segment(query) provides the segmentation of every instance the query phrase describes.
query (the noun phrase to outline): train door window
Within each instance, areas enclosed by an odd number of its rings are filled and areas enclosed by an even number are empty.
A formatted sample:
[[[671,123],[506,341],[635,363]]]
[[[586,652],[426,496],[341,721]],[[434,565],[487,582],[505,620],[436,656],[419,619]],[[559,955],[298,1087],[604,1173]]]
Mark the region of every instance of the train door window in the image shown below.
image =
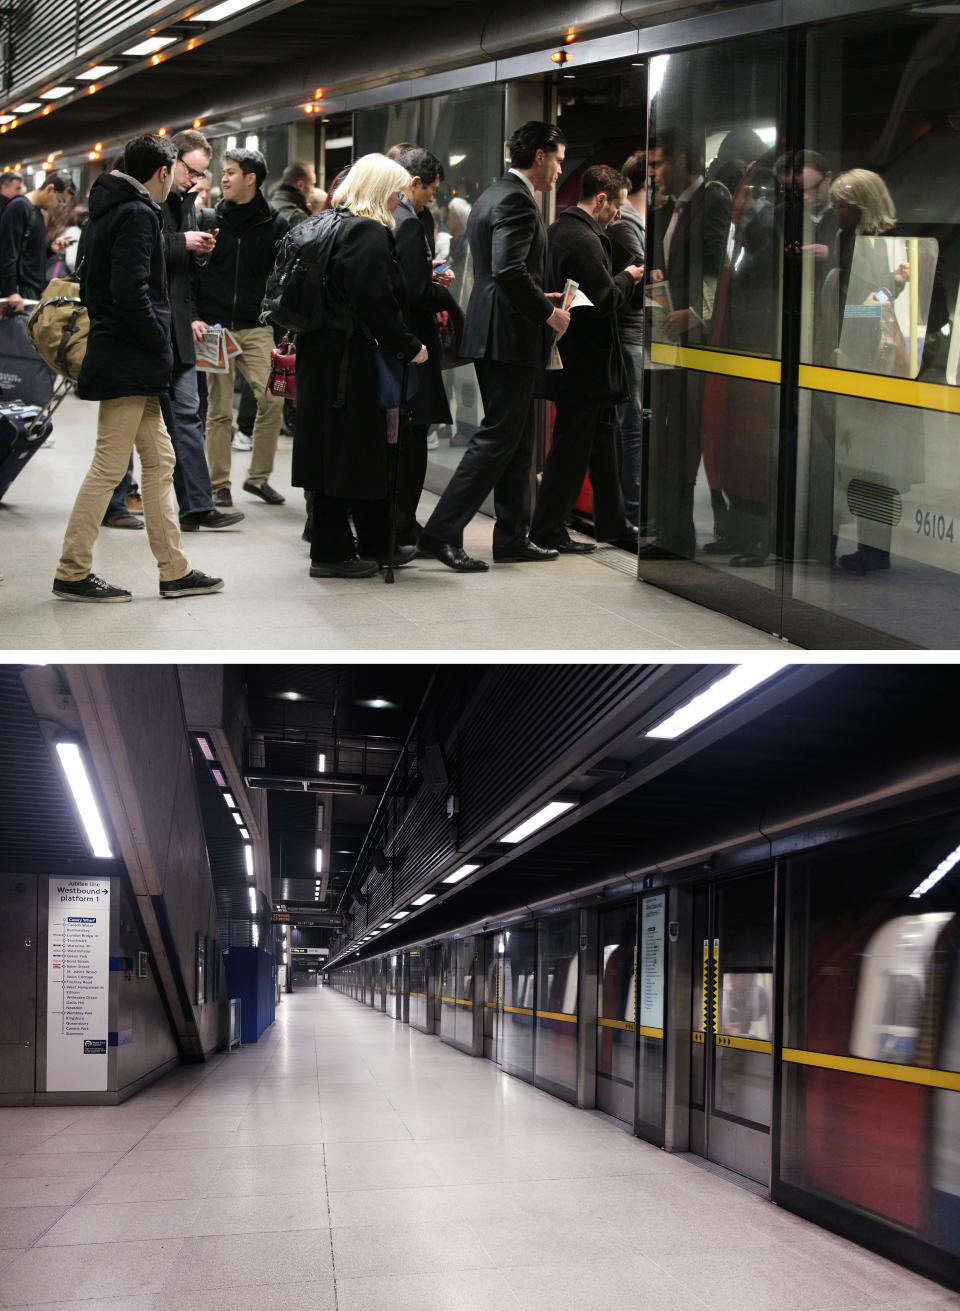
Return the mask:
[[[505,1071],[532,1082],[534,1071],[534,1007],[536,976],[535,965],[536,931],[533,925],[513,926],[503,934],[504,947],[503,962],[503,1017],[501,1066]]]
[[[449,1041],[454,1041],[456,1036],[456,943],[448,941],[441,944],[440,1015],[440,1033],[442,1038]]]
[[[503,965],[503,935],[498,933],[484,935],[484,984],[483,1053],[484,1057],[498,1063],[500,1059],[499,1042],[500,1014]]]
[[[800,388],[793,591],[796,600],[836,614],[847,614],[902,643],[935,647],[956,646],[955,616],[960,592],[960,519],[956,515],[960,476],[954,454],[960,432],[958,392],[960,256],[960,145],[953,93],[960,13],[950,5],[811,28],[806,40],[806,150],[797,154],[790,180],[804,215]]]
[[[578,988],[579,960],[579,912],[571,912],[547,918],[539,924],[538,946],[535,1075],[535,1085],[568,1100],[575,1100],[577,1088]]]
[[[457,942],[455,1038],[459,1046],[472,1050],[474,1034],[474,978],[476,966],[476,955],[477,939],[470,937]]]
[[[422,950],[413,950],[409,953],[410,1019],[411,1025],[423,1031],[427,1030],[426,958]]]
[[[599,1108],[632,1126],[634,1117],[634,1090],[637,945],[636,936],[637,917],[635,901],[601,913],[599,919],[597,1066],[597,1104]]]
[[[890,1242],[920,1242],[946,1262],[960,1258],[960,875],[960,815],[792,860],[788,869],[787,978],[784,1048],[781,1179],[789,1195],[801,1191],[816,1203],[887,1227]]]
[[[694,948],[691,1029],[694,1056],[691,1065],[691,1145],[694,1151],[757,1182],[768,1183],[770,1164],[770,1128],[772,1115],[773,927],[773,879],[766,873],[698,890],[694,898]]]

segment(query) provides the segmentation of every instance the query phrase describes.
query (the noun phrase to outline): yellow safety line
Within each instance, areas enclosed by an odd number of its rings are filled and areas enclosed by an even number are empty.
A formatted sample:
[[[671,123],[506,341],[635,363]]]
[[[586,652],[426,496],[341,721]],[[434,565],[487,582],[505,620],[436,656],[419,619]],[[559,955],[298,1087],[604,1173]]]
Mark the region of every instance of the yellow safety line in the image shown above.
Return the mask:
[[[556,1013],[545,1011],[537,1010],[536,1014],[538,1018],[560,1021],[577,1024],[577,1016],[564,1013]]]
[[[528,1008],[514,1007],[505,1005],[503,1009],[505,1013],[524,1015],[532,1017],[534,1013],[532,1009]]]
[[[781,365],[779,361],[700,348],[679,346],[663,343],[651,343],[651,362],[705,372],[776,384],[781,383]]]
[[[783,1060],[787,1062],[892,1080],[960,1092],[960,1072],[946,1071],[901,1065],[864,1059],[836,1056],[823,1053],[784,1048],[782,1052]]]
[[[664,1036],[664,1032],[662,1028],[651,1026],[645,1026],[641,1025],[637,1031],[642,1036],[661,1039],[662,1040]]]
[[[799,368],[799,385],[806,389],[839,394],[943,412],[960,413],[960,388],[939,384],[889,377],[882,375],[805,365]]]
[[[693,1031],[691,1035],[691,1039],[694,1043],[705,1044],[705,1035],[704,1031]]]
[[[735,1048],[748,1051],[768,1054],[772,1054],[772,1043],[768,1041],[721,1034],[716,1036],[716,1043],[718,1047]]]
[[[635,1022],[600,1017],[597,1022],[599,1027],[627,1031],[635,1031]]]
[[[468,1000],[461,1000],[454,998],[442,996],[441,1000],[445,1003],[471,1007],[473,1006],[473,1002]]]
[[[409,995],[412,997],[424,998],[426,1000],[427,994],[419,992],[411,992]]]

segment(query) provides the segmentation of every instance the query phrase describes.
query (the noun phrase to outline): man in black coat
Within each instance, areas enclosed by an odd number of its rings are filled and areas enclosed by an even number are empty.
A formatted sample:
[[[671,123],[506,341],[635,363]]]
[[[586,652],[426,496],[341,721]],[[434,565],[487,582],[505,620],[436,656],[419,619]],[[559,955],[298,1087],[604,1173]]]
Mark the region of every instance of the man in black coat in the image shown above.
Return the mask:
[[[492,490],[496,511],[493,545],[494,560],[502,563],[558,559],[558,552],[539,548],[529,541],[531,468],[534,433],[534,394],[537,377],[545,363],[553,332],[562,335],[571,318],[558,304],[560,293],[543,293],[547,236],[535,193],[551,191],[560,175],[566,147],[563,135],[554,124],[532,121],[515,131],[510,141],[511,169],[478,198],[468,220],[468,238],[474,265],[474,285],[466,315],[460,353],[475,360],[485,416],[427,524],[419,542],[421,553],[459,572],[485,572],[487,564],[465,555],[462,532]]]
[[[650,275],[652,282],[667,280],[672,308],[663,318],[666,340],[680,346],[706,346],[710,340],[710,326],[717,283],[725,261],[730,228],[731,198],[727,188],[715,182],[705,186],[703,149],[689,136],[677,130],[659,130],[648,145],[647,164],[659,196],[673,198],[672,208],[656,210],[654,251],[658,260]],[[652,417],[650,479],[653,492],[652,511],[657,523],[657,541],[639,549],[640,560],[693,558],[697,546],[693,517],[694,488],[700,461],[703,388],[703,373],[679,366],[653,374],[651,404]]]
[[[174,452],[161,416],[159,396],[167,390],[173,360],[170,339],[170,316],[159,208],[171,188],[175,151],[171,142],[158,136],[142,136],[126,144],[121,168],[97,178],[90,195],[90,219],[81,279],[81,296],[90,314],[90,332],[77,387],[80,398],[100,401],[96,445],[92,465],[81,487],[68,524],[53,587],[55,597],[84,602],[129,602],[130,592],[110,585],[91,572],[93,546],[111,494],[127,468],[134,443],[140,456],[144,513],[149,544],[158,564],[161,598],[195,595],[221,590],[224,582],[191,569],[183,552],[173,500]]]
[[[198,269],[205,265],[217,239],[213,233],[198,231],[194,204],[196,183],[204,176],[211,157],[211,146],[201,132],[191,129],[177,134],[171,140],[177,152],[171,189],[161,208],[161,213],[171,315],[174,360],[169,391],[161,396],[162,413],[176,453],[174,483],[182,530],[221,529],[243,520],[243,512],[216,509],[205,452],[204,424],[201,418],[197,382],[194,323],[199,319],[195,302],[195,277]]]
[[[272,328],[261,326],[259,316],[267,279],[274,266],[277,245],[289,228],[287,221],[266,201],[261,189],[266,176],[266,161],[259,151],[236,147],[223,153],[222,199],[216,207],[217,242],[199,279],[197,298],[201,332],[210,324],[229,328],[244,353],[231,357],[228,373],[208,373],[208,404],[206,428],[206,451],[216,507],[231,508],[231,443],[233,423],[234,364],[249,384],[258,401],[250,464],[242,489],[270,504],[282,504],[285,498],[270,486],[268,479],[272,472],[282,419],[283,399],[265,392],[274,340]]]
[[[562,287],[571,278],[593,305],[578,307],[559,346],[563,369],[544,372],[539,393],[557,404],[552,445],[546,461],[531,530],[532,541],[568,555],[593,550],[595,545],[572,540],[565,526],[589,469],[593,489],[595,538],[635,551],[637,531],[627,522],[621,486],[615,406],[626,394],[626,378],[620,346],[616,311],[630,298],[643,275],[643,266],[630,265],[612,275],[611,242],[605,230],[617,218],[628,187],[624,176],[608,165],[595,165],[584,170],[578,204],[562,213],[548,231],[547,282]]]
[[[46,175],[42,185],[29,192],[12,197],[4,209],[0,221],[0,295],[8,297],[8,307],[11,312],[22,310],[24,299],[39,299],[47,283],[46,267],[47,255],[47,219],[68,204],[75,191],[71,175],[63,169]]]
[[[440,160],[429,151],[414,145],[399,152],[395,160],[410,173],[412,181],[394,212],[396,256],[403,275],[405,291],[405,319],[411,331],[429,350],[428,362],[417,369],[418,386],[410,404],[411,421],[401,434],[399,456],[396,541],[401,546],[416,544],[422,531],[415,517],[426,474],[428,429],[433,423],[451,424],[452,418],[443,384],[438,311],[451,315],[462,327],[462,314],[456,301],[447,289],[454,276],[449,272],[434,281],[432,255],[419,217],[433,200],[444,174]]]

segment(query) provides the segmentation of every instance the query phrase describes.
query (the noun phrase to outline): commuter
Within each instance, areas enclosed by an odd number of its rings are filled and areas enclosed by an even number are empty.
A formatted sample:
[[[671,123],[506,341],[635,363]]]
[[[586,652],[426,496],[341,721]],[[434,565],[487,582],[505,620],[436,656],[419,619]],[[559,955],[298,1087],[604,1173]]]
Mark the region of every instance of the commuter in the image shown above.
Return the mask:
[[[469,251],[467,239],[467,226],[472,206],[461,197],[453,197],[449,202],[447,216],[447,226],[450,237],[448,257],[454,277],[454,294],[462,308],[466,305],[466,299],[463,294],[464,276],[467,258]]]
[[[202,334],[195,302],[195,274],[205,265],[216,243],[215,234],[197,230],[193,187],[209,166],[212,148],[201,132],[190,129],[177,134],[171,140],[178,154],[173,169],[173,183],[161,209],[170,304],[174,363],[168,392],[161,396],[161,409],[175,452],[174,486],[178,503],[181,530],[221,529],[240,522],[245,516],[239,511],[221,511],[215,507],[205,451],[204,426],[200,418],[195,343]]]
[[[68,205],[74,195],[74,186],[70,174],[62,169],[47,174],[41,186],[9,200],[0,219],[0,296],[6,296],[9,312],[22,311],[24,299],[38,300],[46,284],[47,223],[60,209]]]
[[[325,207],[327,196],[327,192],[320,188],[314,186],[307,200],[308,209],[312,215],[321,212]]]
[[[288,165],[282,175],[281,181],[273,191],[271,200],[277,212],[283,216],[291,228],[311,215],[310,199],[316,186],[316,176],[314,168],[307,163],[295,162]]]
[[[648,171],[659,194],[674,201],[661,210],[654,250],[658,263],[650,274],[651,282],[667,281],[672,308],[664,315],[663,328],[667,340],[678,345],[701,345],[709,341],[709,327],[717,281],[724,264],[730,228],[730,194],[722,184],[705,185],[703,150],[689,135],[667,128],[654,136],[647,150]],[[700,432],[703,374],[676,367],[665,374],[655,376],[654,384],[663,393],[652,409],[657,419],[651,436],[651,484],[656,496],[657,540],[639,550],[640,559],[692,558],[697,547],[693,516],[694,488],[700,461]]]
[[[613,276],[610,240],[605,230],[618,216],[627,191],[626,177],[607,165],[593,165],[582,173],[578,204],[564,211],[548,231],[547,284],[561,286],[572,278],[593,305],[577,309],[559,346],[563,368],[544,372],[537,393],[556,403],[552,444],[546,460],[530,533],[531,539],[541,547],[554,549],[563,554],[578,554],[594,550],[594,544],[573,540],[565,525],[579,495],[589,466],[594,502],[594,531],[596,538],[636,552],[638,531],[627,522],[621,488],[615,407],[626,391],[616,312],[631,297],[643,278],[643,267],[631,264]]]
[[[644,321],[643,292],[641,286],[617,310],[618,328],[626,378],[627,397],[617,409],[622,449],[621,482],[627,520],[636,527],[639,522],[639,497],[643,440],[644,406]],[[627,197],[621,206],[620,217],[606,229],[610,239],[613,272],[618,273],[629,264],[644,265],[646,246],[647,172],[645,151],[637,151],[625,161],[621,170],[627,181]]]
[[[90,315],[90,333],[77,387],[80,398],[100,401],[95,456],[73,506],[53,587],[55,597],[80,602],[122,602],[132,600],[129,591],[110,585],[91,571],[93,548],[104,511],[136,444],[141,460],[144,510],[148,541],[159,568],[161,597],[193,596],[221,590],[223,581],[191,569],[184,554],[173,502],[174,452],[161,415],[159,397],[167,389],[173,362],[160,210],[172,183],[176,149],[170,141],[158,136],[140,136],[126,144],[121,168],[97,178],[90,195],[90,219],[81,278],[81,295]]]
[[[8,171],[0,175],[0,216],[12,197],[24,194],[25,186],[23,176],[19,171]]]
[[[830,187],[831,201],[837,210],[836,264],[825,280],[823,301],[829,339],[836,343],[831,363],[836,367],[891,377],[909,377],[908,349],[894,312],[894,302],[910,279],[910,266],[894,262],[893,238],[897,237],[895,207],[885,183],[876,172],[855,168],[836,177]],[[836,398],[837,477],[835,527],[851,500],[848,488],[854,479],[869,487],[869,504],[860,501],[854,512],[857,526],[857,549],[837,559],[840,569],[857,576],[890,569],[891,526],[899,519],[899,493],[924,480],[924,454],[921,440],[906,440],[902,428],[883,401],[841,395]],[[854,307],[880,311],[879,315],[850,313]]]
[[[398,454],[397,544],[415,546],[423,529],[415,517],[427,468],[428,430],[432,424],[452,424],[452,417],[443,384],[438,312],[453,316],[458,329],[462,331],[462,314],[456,301],[444,284],[434,281],[432,259],[418,216],[428,207],[445,175],[439,158],[421,147],[412,147],[399,153],[396,162],[410,174],[412,180],[401,196],[394,214],[396,255],[405,283],[405,318],[410,332],[428,348],[429,361],[417,371],[418,387],[411,403],[410,422],[404,428]]]
[[[463,549],[463,530],[492,490],[497,516],[493,539],[494,560],[500,562],[534,562],[558,559],[558,551],[542,549],[529,541],[530,481],[534,432],[534,393],[538,374],[546,363],[553,332],[563,336],[571,315],[556,304],[562,292],[543,293],[547,236],[535,192],[549,192],[559,178],[565,153],[565,138],[554,124],[530,121],[516,131],[510,141],[511,168],[474,203],[467,228],[475,281],[466,316],[460,353],[475,360],[485,414],[482,426],[472,435],[459,465],[428,522],[420,541],[420,552],[459,572],[485,572],[487,563],[468,556]]]
[[[253,434],[253,451],[243,490],[274,506],[286,499],[269,484],[282,420],[282,400],[265,391],[274,339],[272,328],[261,326],[259,316],[267,278],[273,270],[276,244],[288,229],[287,221],[265,200],[261,188],[266,176],[266,162],[259,151],[236,147],[223,155],[222,199],[214,209],[219,230],[216,243],[200,276],[197,297],[200,333],[211,324],[229,328],[243,352],[230,358],[228,372],[207,374],[206,448],[215,504],[220,509],[233,507],[230,482],[234,371],[237,366],[257,397],[257,416]]]
[[[310,577],[360,578],[371,576],[388,558],[389,427],[400,415],[381,408],[378,393],[376,342],[390,359],[405,365],[427,363],[427,348],[408,330],[402,315],[403,280],[394,256],[392,233],[399,193],[411,187],[411,176],[400,165],[377,153],[360,158],[331,193],[332,205],[343,214],[328,265],[329,290],[325,327],[299,335],[297,355],[297,405],[292,474],[293,484],[313,491]],[[415,552],[398,549],[395,563],[411,559]]]

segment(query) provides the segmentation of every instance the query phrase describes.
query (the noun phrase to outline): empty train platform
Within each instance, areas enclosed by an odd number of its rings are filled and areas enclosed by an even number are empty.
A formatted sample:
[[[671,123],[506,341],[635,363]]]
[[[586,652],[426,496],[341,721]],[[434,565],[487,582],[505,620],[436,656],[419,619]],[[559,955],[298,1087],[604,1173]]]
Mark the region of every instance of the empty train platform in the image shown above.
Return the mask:
[[[412,1308],[653,1309],[660,1311],[857,1311],[880,1308],[904,1311],[960,1306],[960,1297],[770,1203],[731,1181],[638,1140],[613,1121],[566,1104],[326,987],[284,996],[274,1024],[257,1044],[173,1072],[119,1107],[0,1108],[0,1306],[129,1311],[235,1308],[371,1311]]]
[[[54,446],[40,450],[0,502],[0,628],[6,650],[398,650],[787,650],[796,649],[755,628],[636,580],[636,564],[626,552],[607,547],[589,558],[564,557],[547,565],[498,565],[479,578],[456,575],[435,561],[423,560],[398,572],[393,587],[385,586],[382,574],[366,580],[319,580],[308,577],[309,549],[300,537],[304,521],[303,492],[290,486],[291,439],[282,437],[273,484],[287,497],[285,505],[269,506],[239,490],[250,455],[236,450],[233,456],[234,502],[247,518],[235,528],[186,534],[183,543],[191,565],[226,580],[222,593],[158,605],[156,568],[143,532],[103,527],[94,552],[94,572],[133,592],[132,604],[111,606],[65,605],[51,595],[52,580],[70,510],[93,453],[96,408],[70,396],[57,413]],[[492,521],[480,515],[467,527],[466,548],[490,560]],[[436,498],[425,492],[420,518]]]

